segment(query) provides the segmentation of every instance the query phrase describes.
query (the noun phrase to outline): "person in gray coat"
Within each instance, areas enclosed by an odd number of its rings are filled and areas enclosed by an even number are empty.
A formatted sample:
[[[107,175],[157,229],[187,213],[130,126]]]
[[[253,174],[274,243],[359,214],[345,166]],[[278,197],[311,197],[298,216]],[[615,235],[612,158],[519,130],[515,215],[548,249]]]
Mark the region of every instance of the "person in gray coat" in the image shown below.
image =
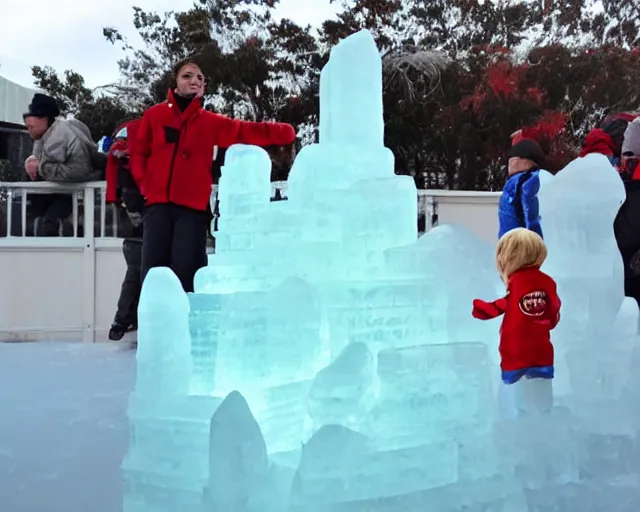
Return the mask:
[[[25,169],[30,178],[35,181],[70,182],[84,182],[98,179],[101,171],[95,168],[97,160],[97,146],[92,140],[90,131],[86,125],[75,119],[68,120],[60,117],[60,111],[55,99],[44,94],[36,93],[33,98],[28,111],[23,116],[29,134],[34,141],[33,152],[25,162]],[[36,236],[58,236],[60,223],[72,213],[72,197],[68,194],[30,194],[31,214],[40,219]]]

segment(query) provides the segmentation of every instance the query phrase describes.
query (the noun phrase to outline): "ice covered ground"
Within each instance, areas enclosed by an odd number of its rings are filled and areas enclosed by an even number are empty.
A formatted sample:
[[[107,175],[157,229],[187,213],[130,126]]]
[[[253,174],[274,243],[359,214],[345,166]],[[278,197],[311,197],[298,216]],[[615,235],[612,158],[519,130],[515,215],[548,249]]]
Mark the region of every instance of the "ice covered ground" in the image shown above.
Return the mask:
[[[122,476],[120,466],[129,442],[128,422],[126,416],[127,400],[135,379],[135,352],[119,346],[98,344],[93,345],[40,342],[15,344],[0,343],[0,512],[119,512],[122,507]]]

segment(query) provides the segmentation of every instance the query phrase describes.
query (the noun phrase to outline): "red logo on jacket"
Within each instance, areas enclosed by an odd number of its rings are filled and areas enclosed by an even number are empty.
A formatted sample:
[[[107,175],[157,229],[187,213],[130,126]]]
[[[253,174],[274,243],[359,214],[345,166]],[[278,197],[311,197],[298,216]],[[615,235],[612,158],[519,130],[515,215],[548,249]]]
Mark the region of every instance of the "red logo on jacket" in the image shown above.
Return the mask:
[[[519,307],[523,314],[533,317],[540,317],[544,315],[547,308],[548,297],[545,291],[539,290],[541,291],[536,291],[525,294],[519,301]]]

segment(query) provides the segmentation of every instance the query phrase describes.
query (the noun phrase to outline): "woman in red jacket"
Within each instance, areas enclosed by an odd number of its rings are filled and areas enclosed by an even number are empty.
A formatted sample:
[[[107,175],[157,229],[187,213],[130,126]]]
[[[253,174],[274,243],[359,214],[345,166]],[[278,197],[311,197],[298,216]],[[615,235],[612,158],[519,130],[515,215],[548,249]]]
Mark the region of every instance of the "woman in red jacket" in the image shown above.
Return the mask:
[[[150,268],[164,266],[171,268],[180,280],[185,291],[193,292],[193,277],[198,269],[206,265],[206,241],[209,203],[212,190],[212,169],[214,146],[225,148],[237,143],[261,146],[291,144],[295,139],[295,132],[292,126],[279,123],[261,123],[240,121],[207,111],[203,108],[201,99],[205,89],[205,79],[199,66],[192,61],[179,62],[174,68],[174,84],[169,92],[167,101],[149,108],[144,114],[137,135],[137,140],[131,160],[132,173],[145,197],[147,207],[145,212],[142,263],[142,277],[143,281]]]

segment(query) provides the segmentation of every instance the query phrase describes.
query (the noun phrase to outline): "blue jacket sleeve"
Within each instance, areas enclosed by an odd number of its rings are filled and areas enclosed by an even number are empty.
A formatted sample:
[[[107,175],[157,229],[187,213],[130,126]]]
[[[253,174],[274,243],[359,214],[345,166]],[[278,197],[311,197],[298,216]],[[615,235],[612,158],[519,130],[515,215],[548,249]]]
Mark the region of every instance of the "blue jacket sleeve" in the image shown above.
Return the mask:
[[[542,232],[539,214],[539,204],[537,194],[540,188],[540,182],[538,173],[536,173],[522,184],[521,197],[523,214],[526,228],[537,233],[542,237]]]

